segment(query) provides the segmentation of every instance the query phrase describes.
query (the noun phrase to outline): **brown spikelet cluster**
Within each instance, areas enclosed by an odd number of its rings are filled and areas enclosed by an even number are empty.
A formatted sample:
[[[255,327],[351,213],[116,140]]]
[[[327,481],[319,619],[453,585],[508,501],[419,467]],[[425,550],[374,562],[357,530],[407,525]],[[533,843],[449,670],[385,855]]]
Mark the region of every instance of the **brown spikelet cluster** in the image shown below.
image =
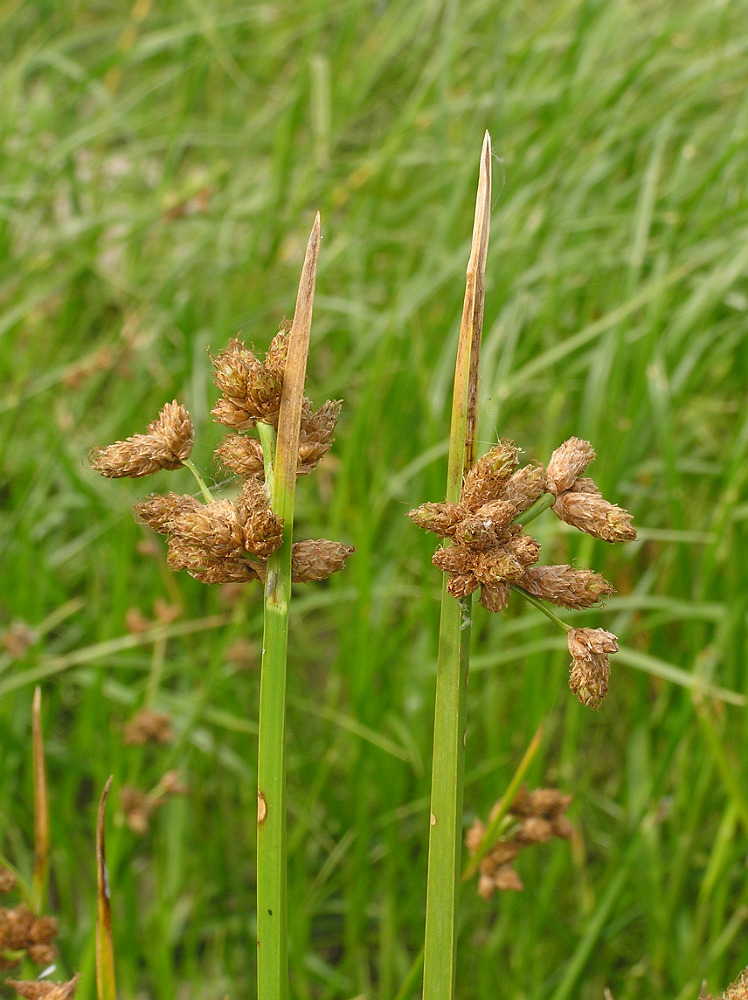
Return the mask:
[[[164,775],[156,786],[149,793],[131,786],[124,786],[121,790],[121,803],[126,821],[131,830],[139,836],[143,836],[148,832],[150,821],[155,812],[164,804],[167,799],[177,795],[187,794],[189,790],[181,781],[177,771],[169,771]]]
[[[433,564],[448,574],[447,591],[456,598],[464,598],[480,588],[480,603],[490,611],[497,612],[506,609],[513,586],[532,596],[569,609],[580,609],[594,606],[614,592],[611,584],[595,571],[564,565],[537,566],[541,545],[522,529],[523,516],[545,493],[554,512],[565,521],[594,536],[609,541],[628,541],[636,537],[629,513],[603,499],[591,479],[579,478],[596,455],[589,443],[572,437],[552,453],[547,469],[535,463],[519,467],[519,450],[512,442],[500,441],[466,473],[459,503],[426,503],[408,513],[415,524],[451,542],[433,555]],[[606,638],[594,658],[574,655],[571,688],[585,705],[598,708],[607,690],[607,676],[601,662],[614,650]],[[596,673],[594,683],[589,669],[583,673],[576,664],[585,663]]]
[[[558,517],[567,523],[595,537],[610,542],[635,540],[636,532],[631,523],[631,515],[624,509],[605,500],[592,480],[588,478],[579,478],[596,455],[589,442],[572,437],[554,451],[546,469],[546,489],[556,498],[552,508]]]
[[[75,974],[71,980],[63,983],[58,983],[45,980],[36,980],[22,981],[9,979],[6,984],[14,988],[17,994],[30,1000],[70,1000],[74,995],[79,978],[79,974]]]
[[[5,970],[15,967],[26,957],[40,966],[48,965],[55,960],[57,953],[54,942],[57,932],[57,922],[54,918],[46,916],[35,916],[25,904],[20,904],[13,908],[0,908],[0,969]]]
[[[719,998],[714,998],[711,994],[703,996],[700,1000],[748,1000],[748,968],[745,968],[737,978],[725,991]]]
[[[108,478],[137,478],[150,475],[161,470],[172,470],[180,467],[184,459],[189,458],[194,440],[194,429],[188,411],[174,400],[163,407],[157,419],[149,424],[145,434],[138,434],[103,448],[94,450],[89,457],[92,467]]]
[[[288,333],[282,329],[273,339],[262,361],[237,338],[212,359],[215,381],[222,394],[212,413],[217,421],[233,429],[215,453],[228,469],[242,477],[242,489],[237,499],[218,499],[205,503],[191,495],[153,495],[133,505],[136,518],[168,537],[167,561],[173,570],[183,570],[206,584],[235,584],[265,578],[265,563],[282,544],[284,524],[272,511],[264,481],[264,459],[261,442],[245,433],[260,422],[277,426],[288,346]],[[91,453],[91,465],[104,475],[137,477],[180,466],[191,452],[194,434],[189,413],[175,402],[165,406],[158,418],[143,433]],[[315,412],[308,398],[303,401],[297,469],[299,475],[311,472],[330,448],[342,403],[329,400]],[[292,567],[294,581],[321,580],[342,568],[354,548],[324,539],[295,544]]]
[[[226,349],[212,359],[215,371],[214,377],[222,395],[211,412],[216,421],[238,432],[254,428],[258,421],[277,427],[287,350],[287,332],[283,329],[274,337],[263,362],[238,339],[232,339]],[[330,448],[334,439],[334,431],[342,405],[340,401],[328,401],[315,412],[309,400],[305,398],[302,413],[297,474],[307,474],[313,470]],[[241,476],[262,476],[264,468],[262,445],[257,439],[238,433],[231,433],[214,453],[229,470]]]
[[[571,801],[571,796],[562,794],[555,789],[541,788],[529,791],[523,787],[517,795],[504,818],[504,828],[499,839],[481,859],[479,870],[478,894],[488,900],[495,891],[521,891],[525,886],[513,866],[513,862],[521,850],[534,844],[545,843],[556,837],[569,839],[574,829],[565,814]],[[482,845],[487,829],[487,825],[477,820],[466,833],[466,843],[470,854],[474,854]],[[492,811],[491,820],[502,804],[497,802]]]
[[[159,712],[149,708],[142,708],[131,718],[124,728],[123,741],[125,745],[141,745],[149,743],[159,744],[168,743],[172,740],[173,736],[170,717],[167,713]]]
[[[15,889],[17,882],[17,877],[13,872],[1,865],[0,866],[0,894],[6,894],[11,892]]]

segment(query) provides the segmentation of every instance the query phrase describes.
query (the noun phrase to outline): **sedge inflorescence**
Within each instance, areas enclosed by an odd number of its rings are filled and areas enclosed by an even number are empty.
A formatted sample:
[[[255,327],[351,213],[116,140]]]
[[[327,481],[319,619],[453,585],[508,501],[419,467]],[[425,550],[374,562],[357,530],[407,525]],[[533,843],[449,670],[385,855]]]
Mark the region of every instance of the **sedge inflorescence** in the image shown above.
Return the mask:
[[[551,508],[560,519],[593,536],[611,542],[632,540],[637,537],[628,512],[604,499],[592,480],[581,475],[596,455],[589,442],[572,437],[554,451],[546,468],[534,462],[520,467],[518,446],[501,440],[467,471],[458,503],[426,503],[408,513],[412,520],[419,526],[452,543],[436,550],[432,562],[448,575],[446,590],[456,598],[465,598],[480,588],[480,602],[488,611],[499,612],[507,607],[512,587],[543,601],[571,609],[589,608],[613,593],[613,585],[597,572],[565,565],[538,565],[541,545],[522,528],[523,516],[546,494]],[[570,629],[566,637],[572,657],[571,688],[583,704],[598,709],[606,693],[610,669],[608,655],[617,650],[616,637],[602,629]]]
[[[565,814],[573,798],[551,788],[538,788],[530,791],[523,787],[508,808],[502,833],[480,860],[478,892],[484,899],[489,899],[497,891],[521,891],[524,887],[523,882],[513,866],[514,860],[522,850],[533,845],[548,842],[555,837],[569,839],[573,832],[572,825]],[[472,856],[481,848],[488,833],[487,825],[477,819],[466,833],[466,844]],[[489,820],[490,824],[503,804],[498,801],[493,808]]]
[[[288,347],[288,332],[283,328],[273,339],[263,360],[236,338],[212,360],[215,381],[222,394],[212,411],[215,420],[233,430],[214,453],[227,469],[241,477],[241,490],[235,499],[219,498],[206,503],[191,495],[157,494],[135,504],[134,511],[139,519],[168,538],[167,562],[175,570],[184,570],[203,583],[236,583],[265,578],[267,561],[283,542],[284,522],[272,510],[265,478],[266,460],[261,442],[247,433],[261,423],[277,428]],[[190,414],[175,401],[166,405],[144,433],[91,452],[91,465],[104,476],[136,478],[187,464],[195,437]],[[302,408],[297,474],[307,474],[313,470],[332,445],[341,401],[328,401],[316,411],[305,396]],[[323,579],[342,568],[354,548],[334,541],[317,538],[292,545],[292,579],[296,582]]]

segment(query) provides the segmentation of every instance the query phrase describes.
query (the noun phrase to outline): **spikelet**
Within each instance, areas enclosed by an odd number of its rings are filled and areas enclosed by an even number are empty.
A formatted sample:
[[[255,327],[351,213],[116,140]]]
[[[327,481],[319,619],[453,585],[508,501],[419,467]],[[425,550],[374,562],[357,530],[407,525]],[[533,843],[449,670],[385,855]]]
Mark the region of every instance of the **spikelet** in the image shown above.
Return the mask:
[[[159,471],[179,468],[191,452],[194,439],[194,430],[190,416],[186,408],[174,400],[163,407],[157,419],[149,424],[145,434],[136,434],[125,440],[116,442],[104,448],[94,449],[89,456],[91,466],[107,478],[139,478]]]

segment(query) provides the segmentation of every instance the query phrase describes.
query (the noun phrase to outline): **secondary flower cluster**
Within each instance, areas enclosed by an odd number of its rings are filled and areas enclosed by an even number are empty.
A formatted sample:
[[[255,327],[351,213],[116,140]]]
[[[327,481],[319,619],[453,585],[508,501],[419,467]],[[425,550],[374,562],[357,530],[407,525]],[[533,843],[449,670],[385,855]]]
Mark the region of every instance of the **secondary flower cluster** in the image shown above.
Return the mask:
[[[57,953],[54,941],[57,934],[57,920],[48,916],[35,916],[27,906],[21,903],[12,908],[0,907],[0,970],[7,970],[19,965],[26,958],[41,966],[47,965],[55,960]],[[16,888],[16,879],[12,872],[0,866],[0,893],[10,893]]]
[[[432,560],[435,566],[448,573],[447,592],[460,599],[480,588],[480,603],[491,612],[505,610],[513,586],[535,597],[570,609],[589,608],[614,592],[611,584],[597,572],[565,565],[539,566],[540,544],[522,530],[521,517],[546,493],[555,514],[571,525],[607,542],[632,540],[637,537],[628,512],[604,499],[592,480],[581,476],[596,454],[589,443],[572,437],[554,451],[546,468],[536,463],[519,467],[519,449],[509,441],[500,441],[466,473],[459,503],[425,503],[408,514],[417,525],[451,541],[451,545],[437,549]],[[573,660],[570,684],[582,703],[597,708],[606,694],[609,671],[608,654],[617,650],[615,637],[603,630],[582,629],[570,632],[569,645]]]
[[[134,505],[136,516],[154,529],[169,537],[167,559],[173,570],[183,569],[203,583],[233,583],[265,578],[267,559],[282,545],[284,522],[273,513],[264,481],[265,465],[260,441],[237,432],[254,428],[259,421],[277,427],[287,352],[287,333],[283,329],[273,339],[263,362],[238,339],[232,339],[226,349],[213,359],[216,383],[223,394],[211,413],[218,422],[235,429],[215,452],[226,467],[244,479],[237,499],[217,499],[205,504],[191,495],[154,495]],[[91,465],[107,478],[138,477],[184,465],[191,452],[195,434],[189,412],[175,401],[165,405],[158,417],[145,432],[91,453]],[[306,397],[303,406],[297,473],[308,474],[331,447],[341,402],[329,400],[315,412]],[[297,582],[323,579],[342,568],[354,548],[327,540],[308,540],[292,546],[292,578]]]
[[[480,874],[477,892],[487,900],[495,891],[522,890],[525,885],[511,864],[521,850],[534,844],[545,843],[555,837],[567,839],[572,836],[573,828],[565,814],[571,801],[571,796],[565,795],[554,789],[540,788],[532,791],[522,788],[508,810],[508,816],[513,818],[511,834],[498,840],[480,862]],[[486,832],[486,825],[477,820],[466,833],[466,843],[470,853],[474,855],[482,843]],[[492,811],[491,820],[502,805],[497,802]]]

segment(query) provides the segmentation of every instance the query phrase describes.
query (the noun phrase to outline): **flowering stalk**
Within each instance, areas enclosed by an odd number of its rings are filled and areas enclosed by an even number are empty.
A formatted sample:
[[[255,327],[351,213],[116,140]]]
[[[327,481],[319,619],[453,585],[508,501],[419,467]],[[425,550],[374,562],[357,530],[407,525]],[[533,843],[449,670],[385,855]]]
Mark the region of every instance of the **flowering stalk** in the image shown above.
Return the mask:
[[[296,476],[310,473],[331,447],[342,403],[329,400],[315,411],[303,393],[320,235],[318,214],[309,239],[291,329],[283,327],[273,339],[263,361],[237,338],[212,360],[221,396],[211,412],[215,419],[232,430],[214,454],[242,480],[238,497],[214,499],[190,457],[195,432],[188,411],[175,401],[167,404],[145,432],[91,452],[91,465],[108,478],[147,476],[163,469],[188,468],[196,478],[204,502],[192,495],[152,495],[134,506],[137,518],[168,538],[167,563],[207,584],[261,581],[264,587],[264,630],[260,700],[257,817],[257,923],[258,997],[262,1000],[285,1000],[288,994],[286,886],[285,725],[286,660],[291,582],[321,581],[342,568],[354,547],[324,539],[292,541]]]
[[[456,602],[449,594],[445,582],[442,595],[436,691],[424,958],[423,996],[431,1000],[451,1000],[454,993],[458,895],[460,871],[464,759],[465,702],[470,635],[471,595],[465,595]],[[472,245],[467,271],[466,286],[456,364],[448,470],[447,503],[458,504],[462,487],[464,470],[473,464],[476,444],[478,365],[483,314],[485,269],[490,225],[491,159],[490,135],[486,132],[482,149]]]
[[[553,452],[546,468],[536,462],[519,467],[520,449],[510,441],[501,441],[475,461],[478,371],[490,202],[491,141],[487,133],[483,145],[473,238],[456,363],[446,501],[425,503],[408,513],[414,523],[444,540],[431,561],[445,573],[442,597],[437,674],[424,959],[423,995],[426,1000],[450,1000],[454,997],[458,883],[461,854],[466,691],[472,594],[479,589],[481,605],[490,612],[504,611],[514,590],[565,632],[573,663],[568,684],[582,704],[597,710],[607,693],[610,672],[609,655],[617,651],[617,638],[603,629],[571,628],[548,609],[543,601],[569,608],[589,608],[614,592],[611,584],[595,571],[565,565],[537,565],[541,547],[522,527],[548,509],[565,522],[607,542],[634,540],[630,513],[603,498],[593,480],[582,475],[596,456],[591,443],[572,437]],[[492,837],[507,811],[521,817],[521,830],[509,841],[500,841],[488,855],[486,828],[473,828],[467,845],[476,858],[469,870],[481,869],[478,892],[487,897],[496,889],[522,888],[521,878],[508,864],[524,845],[570,834],[564,814],[569,799],[551,788],[516,794],[513,785],[495,809],[489,832]]]
[[[284,524],[282,545],[269,557],[265,582],[264,622],[260,699],[258,755],[257,868],[257,951],[259,1000],[284,1000],[288,995],[287,928],[287,881],[285,777],[285,700],[289,605],[291,593],[291,557],[297,460],[320,233],[320,221],[318,213],[307,246],[292,327],[288,339],[288,351],[280,405],[271,501],[272,512]]]

